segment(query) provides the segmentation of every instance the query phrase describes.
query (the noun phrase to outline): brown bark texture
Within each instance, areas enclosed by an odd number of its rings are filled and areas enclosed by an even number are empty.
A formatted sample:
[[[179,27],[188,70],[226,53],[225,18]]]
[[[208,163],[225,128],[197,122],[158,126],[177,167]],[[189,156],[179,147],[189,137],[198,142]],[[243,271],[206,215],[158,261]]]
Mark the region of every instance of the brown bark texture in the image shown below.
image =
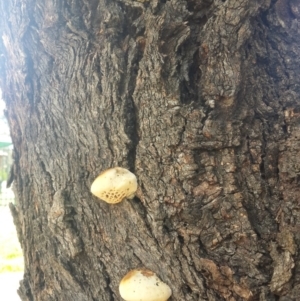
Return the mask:
[[[131,268],[144,267],[152,270],[172,288],[172,301],[236,300],[283,301],[300,300],[300,156],[300,78],[300,2],[295,0],[45,0],[2,0],[0,10],[1,34],[1,85],[14,145],[13,183],[17,205],[11,207],[25,259],[25,274],[18,291],[23,301],[121,300],[118,290],[119,281]],[[137,175],[139,186],[136,197],[116,205],[109,205],[90,194],[90,185],[100,172],[114,166],[126,167]]]

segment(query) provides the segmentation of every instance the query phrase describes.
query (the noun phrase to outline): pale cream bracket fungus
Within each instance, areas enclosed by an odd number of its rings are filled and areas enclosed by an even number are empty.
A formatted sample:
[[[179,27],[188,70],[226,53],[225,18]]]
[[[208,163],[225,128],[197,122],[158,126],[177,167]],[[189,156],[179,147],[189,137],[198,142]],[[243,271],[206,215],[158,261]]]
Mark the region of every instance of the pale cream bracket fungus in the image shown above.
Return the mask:
[[[135,195],[137,188],[137,180],[135,175],[128,170],[124,168],[119,167],[115,167],[106,170],[101,173],[94,181],[91,186],[91,191],[94,195],[108,203],[113,204],[120,203],[124,198],[132,199]]]
[[[169,286],[161,281],[155,273],[149,270],[145,269],[136,269],[132,270],[125,275],[121,281],[119,287],[119,291],[122,298],[126,301],[164,301],[168,300],[172,293],[172,292]]]

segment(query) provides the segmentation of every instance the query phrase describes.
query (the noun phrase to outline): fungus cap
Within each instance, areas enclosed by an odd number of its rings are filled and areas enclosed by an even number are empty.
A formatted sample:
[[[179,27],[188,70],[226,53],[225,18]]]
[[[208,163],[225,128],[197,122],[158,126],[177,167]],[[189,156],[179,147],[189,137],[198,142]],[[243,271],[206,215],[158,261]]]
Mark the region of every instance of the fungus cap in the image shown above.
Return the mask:
[[[137,180],[135,175],[128,170],[124,168],[119,167],[115,167],[106,170],[101,173],[94,181],[91,186],[91,191],[94,195],[108,203],[114,204],[121,202],[125,198],[129,198],[129,199],[133,198],[137,189]]]
[[[126,301],[166,301],[171,296],[172,292],[169,286],[161,281],[154,272],[146,269],[136,269],[132,270],[125,275],[121,281],[119,287],[119,291],[122,298]]]

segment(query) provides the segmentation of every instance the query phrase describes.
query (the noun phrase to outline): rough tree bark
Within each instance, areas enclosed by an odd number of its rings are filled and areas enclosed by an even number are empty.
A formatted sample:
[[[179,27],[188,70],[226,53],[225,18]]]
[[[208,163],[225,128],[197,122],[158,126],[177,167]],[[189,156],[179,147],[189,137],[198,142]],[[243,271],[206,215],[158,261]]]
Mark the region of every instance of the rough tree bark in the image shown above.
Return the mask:
[[[300,6],[298,0],[110,0],[46,0],[2,0],[1,5],[1,84],[14,146],[13,185],[16,196],[16,205],[11,207],[25,259],[25,275],[18,291],[23,301],[80,300],[121,300],[118,291],[119,281],[128,270],[138,267],[148,267],[173,289],[171,300],[234,300],[287,301],[300,299],[300,209],[299,205],[300,143],[300,79]],[[136,198],[113,206],[97,200],[88,190],[93,180],[102,170],[113,166],[127,167],[138,176],[139,188]]]

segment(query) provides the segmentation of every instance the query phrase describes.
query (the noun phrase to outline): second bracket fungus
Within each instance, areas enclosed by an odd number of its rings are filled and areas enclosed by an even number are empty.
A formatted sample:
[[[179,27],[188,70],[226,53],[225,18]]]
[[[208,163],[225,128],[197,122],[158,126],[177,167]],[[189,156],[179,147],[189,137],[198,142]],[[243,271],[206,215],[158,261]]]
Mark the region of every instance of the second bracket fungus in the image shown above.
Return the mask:
[[[132,199],[134,196],[137,189],[137,180],[135,175],[128,170],[124,168],[119,167],[115,167],[106,170],[101,173],[94,181],[91,186],[91,191],[94,195],[108,203],[113,204],[120,203],[124,198]]]
[[[119,287],[119,291],[122,298],[126,301],[167,301],[172,293],[170,287],[159,279],[157,275],[153,272],[149,270],[145,269],[136,269],[132,270],[125,275],[121,281]]]

